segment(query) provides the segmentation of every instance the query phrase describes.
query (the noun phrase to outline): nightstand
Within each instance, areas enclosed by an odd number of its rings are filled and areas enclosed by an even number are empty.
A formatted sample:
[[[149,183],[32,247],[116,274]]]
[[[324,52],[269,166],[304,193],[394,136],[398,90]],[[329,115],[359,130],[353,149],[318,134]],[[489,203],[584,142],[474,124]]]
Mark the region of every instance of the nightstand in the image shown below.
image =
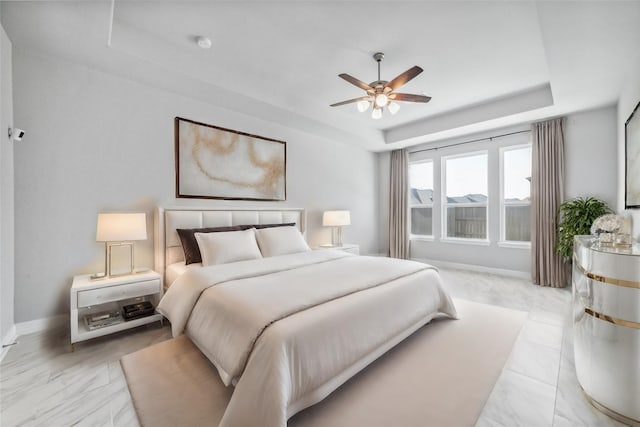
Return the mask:
[[[132,328],[157,321],[163,322],[163,316],[157,313],[144,317],[125,321],[122,315],[122,306],[147,301],[149,301],[156,308],[163,294],[162,280],[161,275],[152,270],[144,273],[92,280],[89,275],[80,275],[74,277],[70,293],[70,312],[71,346],[72,352],[74,343],[83,341]],[[101,321],[107,326],[99,326],[100,313],[112,313],[118,311],[120,314]],[[95,320],[91,323],[89,319]]]
[[[325,246],[315,247],[314,250],[322,250],[320,249],[329,250],[340,250],[351,253],[357,255],[359,255],[359,245],[355,244],[343,244],[340,246]]]

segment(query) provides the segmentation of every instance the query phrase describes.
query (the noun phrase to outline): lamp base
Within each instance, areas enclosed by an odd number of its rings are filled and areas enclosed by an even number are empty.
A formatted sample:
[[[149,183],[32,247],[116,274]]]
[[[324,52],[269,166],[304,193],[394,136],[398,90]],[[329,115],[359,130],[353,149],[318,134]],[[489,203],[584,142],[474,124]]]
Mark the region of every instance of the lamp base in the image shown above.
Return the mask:
[[[332,230],[332,246],[336,247],[340,247],[343,245],[342,238],[342,228],[341,226],[337,226],[333,228],[337,230],[337,238],[334,239],[334,234]]]
[[[106,242],[106,260],[105,271],[107,277],[115,277],[129,275],[133,273],[134,257],[133,242]],[[116,270],[112,267],[116,265]]]

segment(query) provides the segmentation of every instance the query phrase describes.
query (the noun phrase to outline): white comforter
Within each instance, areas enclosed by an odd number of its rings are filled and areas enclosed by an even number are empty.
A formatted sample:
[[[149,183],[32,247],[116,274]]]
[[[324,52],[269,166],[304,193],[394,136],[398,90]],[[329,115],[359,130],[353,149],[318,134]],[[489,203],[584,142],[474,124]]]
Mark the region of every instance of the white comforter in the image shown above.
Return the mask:
[[[224,426],[284,426],[289,417],[308,406],[319,401],[369,363],[441,312],[455,318],[456,312],[449,296],[443,289],[437,271],[425,264],[388,258],[358,257],[338,251],[314,251],[297,254],[195,269],[189,271],[175,281],[157,308],[171,321],[174,337],[186,330],[192,340],[217,368],[225,384],[237,384],[221,423]]]

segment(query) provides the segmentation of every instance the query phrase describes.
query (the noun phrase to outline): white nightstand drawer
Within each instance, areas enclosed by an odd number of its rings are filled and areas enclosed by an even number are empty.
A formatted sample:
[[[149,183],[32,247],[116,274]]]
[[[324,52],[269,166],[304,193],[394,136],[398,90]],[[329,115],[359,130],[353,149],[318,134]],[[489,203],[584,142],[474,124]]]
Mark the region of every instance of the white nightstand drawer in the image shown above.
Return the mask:
[[[90,290],[78,292],[78,307],[84,307],[101,304],[107,302],[143,296],[160,292],[160,280],[149,280],[147,281],[111,286]]]

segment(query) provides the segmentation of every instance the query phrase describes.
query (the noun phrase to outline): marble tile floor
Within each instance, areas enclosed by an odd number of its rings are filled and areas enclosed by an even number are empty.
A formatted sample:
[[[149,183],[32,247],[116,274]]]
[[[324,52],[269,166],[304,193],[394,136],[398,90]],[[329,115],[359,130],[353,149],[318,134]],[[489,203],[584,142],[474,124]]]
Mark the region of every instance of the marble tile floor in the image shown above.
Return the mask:
[[[592,427],[625,426],[598,411],[584,398],[577,379],[573,359],[573,347],[571,317],[571,288],[558,289],[538,287],[527,280],[466,271],[441,269],[441,275],[454,297],[525,311],[529,314],[500,377],[486,404],[475,427],[509,427],[513,426],[534,427],[560,427],[577,426]]]
[[[475,427],[548,426],[623,426],[594,409],[582,396],[575,374],[570,324],[570,291],[537,287],[526,280],[466,271],[441,269],[442,278],[454,297],[526,311],[529,315],[506,365]],[[11,348],[0,365],[0,426],[138,426],[137,419],[119,362],[121,356],[170,338],[170,330],[166,323],[163,328],[156,323],[130,331],[78,344],[74,352],[69,351],[69,336],[67,328],[19,337],[19,343]]]

